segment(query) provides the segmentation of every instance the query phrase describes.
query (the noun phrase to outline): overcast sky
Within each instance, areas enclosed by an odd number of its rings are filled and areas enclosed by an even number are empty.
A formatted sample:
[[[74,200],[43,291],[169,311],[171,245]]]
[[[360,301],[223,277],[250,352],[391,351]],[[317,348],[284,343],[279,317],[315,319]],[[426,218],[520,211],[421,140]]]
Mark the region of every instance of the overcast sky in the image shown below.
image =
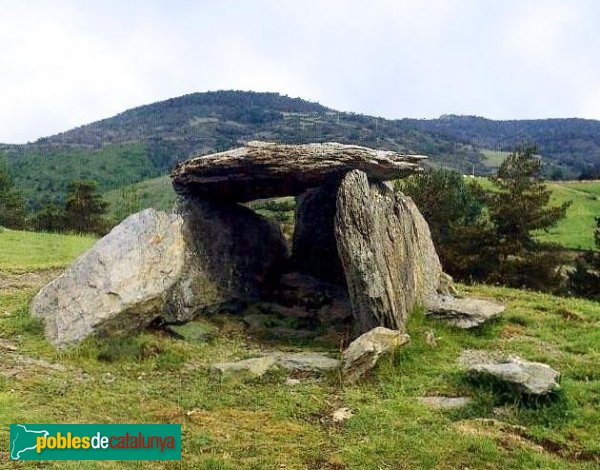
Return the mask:
[[[272,91],[313,100],[337,109],[393,118],[430,118],[445,114],[472,114],[499,119],[561,117],[600,118],[600,2],[596,0],[318,0],[209,1],[55,0],[1,0],[0,5],[0,143],[22,143],[101,119],[135,106],[198,91],[225,89]]]

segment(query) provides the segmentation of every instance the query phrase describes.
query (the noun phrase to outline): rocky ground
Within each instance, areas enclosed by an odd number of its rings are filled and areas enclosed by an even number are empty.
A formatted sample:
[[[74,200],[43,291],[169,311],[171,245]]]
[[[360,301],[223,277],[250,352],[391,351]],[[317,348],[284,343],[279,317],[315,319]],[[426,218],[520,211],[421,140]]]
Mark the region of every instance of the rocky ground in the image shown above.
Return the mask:
[[[507,305],[506,311],[497,319],[479,328],[464,330],[415,313],[406,327],[412,339],[391,355],[383,355],[374,370],[353,384],[346,383],[336,371],[293,371],[283,368],[269,368],[259,377],[214,374],[218,364],[280,354],[308,356],[321,353],[333,359],[341,359],[339,346],[325,339],[280,337],[252,329],[243,312],[208,319],[191,338],[161,329],[103,342],[90,339],[75,348],[58,353],[45,342],[40,325],[30,319],[25,306],[37,288],[58,272],[54,270],[2,275],[0,299],[0,412],[3,422],[174,422],[183,424],[184,468],[288,468],[359,469],[368,468],[596,468],[600,463],[597,435],[599,379],[597,372],[600,317],[599,304],[507,289],[459,286],[461,292],[477,297],[493,298]],[[517,355],[527,360],[544,362],[561,372],[560,388],[542,399],[469,374],[468,365]],[[113,463],[90,463],[89,468],[122,468]],[[8,431],[0,431],[1,448],[7,448]],[[78,468],[79,464],[60,463],[56,468]],[[4,452],[0,465],[9,465]]]

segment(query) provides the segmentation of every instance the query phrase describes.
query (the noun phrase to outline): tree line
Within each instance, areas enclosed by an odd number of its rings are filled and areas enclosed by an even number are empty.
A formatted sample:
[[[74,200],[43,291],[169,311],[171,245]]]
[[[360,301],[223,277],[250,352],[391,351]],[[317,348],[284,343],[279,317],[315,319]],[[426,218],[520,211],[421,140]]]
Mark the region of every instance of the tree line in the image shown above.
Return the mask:
[[[99,192],[97,183],[92,180],[75,180],[70,182],[63,203],[52,201],[47,202],[36,212],[28,212],[26,201],[23,195],[15,186],[5,161],[0,158],[0,227],[19,230],[28,229],[39,231],[84,233],[100,235],[106,234],[111,227],[128,215],[141,209],[138,192],[135,187],[126,187],[121,190],[121,203],[117,209],[115,217],[108,217],[108,204]]]

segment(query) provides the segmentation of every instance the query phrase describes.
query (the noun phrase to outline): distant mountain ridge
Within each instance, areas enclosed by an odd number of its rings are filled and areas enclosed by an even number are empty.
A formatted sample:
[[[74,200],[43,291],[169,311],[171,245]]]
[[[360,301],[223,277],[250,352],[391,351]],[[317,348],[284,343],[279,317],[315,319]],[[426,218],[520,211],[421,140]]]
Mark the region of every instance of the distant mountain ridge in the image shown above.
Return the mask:
[[[479,149],[494,149],[510,151],[520,144],[527,143],[538,145],[541,154],[565,166],[583,171],[588,166],[600,166],[600,121],[580,118],[561,118],[517,120],[505,120],[497,121],[475,116],[443,115],[439,119],[427,120],[409,120],[414,127],[422,131],[430,132],[442,137],[473,145]]]
[[[490,173],[498,163],[498,158],[490,158],[490,150],[499,152],[512,150],[516,145],[526,142],[538,144],[544,157],[545,173],[572,179],[594,167],[600,167],[600,121],[577,119],[560,119],[517,121],[494,121],[479,117],[446,115],[432,120],[402,119],[394,120],[337,111],[317,103],[278,94],[240,91],[216,91],[191,94],[134,108],[114,116],[24,145],[0,145],[0,152],[7,155],[17,184],[22,188],[33,209],[48,200],[61,199],[71,179],[91,178],[99,182],[101,190],[105,191],[166,173],[175,163],[191,156],[229,149],[249,140],[263,140],[287,143],[334,141],[429,155],[431,165],[442,165],[469,172],[474,168],[478,174]]]

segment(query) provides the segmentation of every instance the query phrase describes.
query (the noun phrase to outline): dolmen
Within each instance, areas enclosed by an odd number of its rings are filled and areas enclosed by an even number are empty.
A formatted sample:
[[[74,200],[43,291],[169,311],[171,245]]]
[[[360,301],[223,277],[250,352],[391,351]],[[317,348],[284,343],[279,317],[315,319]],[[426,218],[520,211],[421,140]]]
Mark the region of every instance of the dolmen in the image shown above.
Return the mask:
[[[181,324],[207,312],[216,312],[228,306],[258,300],[275,285],[282,274],[292,270],[345,287],[351,303],[354,331],[357,336],[379,326],[403,332],[410,312],[418,305],[433,304],[437,296],[449,294],[450,277],[444,274],[426,222],[411,199],[393,188],[389,182],[421,171],[424,157],[337,143],[289,145],[251,141],[243,147],[215,154],[195,157],[179,164],[171,173],[173,187],[179,196],[178,209],[171,215],[150,208],[128,217],[35,296],[30,307],[32,316],[43,320],[47,339],[58,348],[77,343],[91,335],[106,335],[139,331],[154,322]],[[278,225],[242,204],[256,199],[297,195],[296,224],[291,253]]]

